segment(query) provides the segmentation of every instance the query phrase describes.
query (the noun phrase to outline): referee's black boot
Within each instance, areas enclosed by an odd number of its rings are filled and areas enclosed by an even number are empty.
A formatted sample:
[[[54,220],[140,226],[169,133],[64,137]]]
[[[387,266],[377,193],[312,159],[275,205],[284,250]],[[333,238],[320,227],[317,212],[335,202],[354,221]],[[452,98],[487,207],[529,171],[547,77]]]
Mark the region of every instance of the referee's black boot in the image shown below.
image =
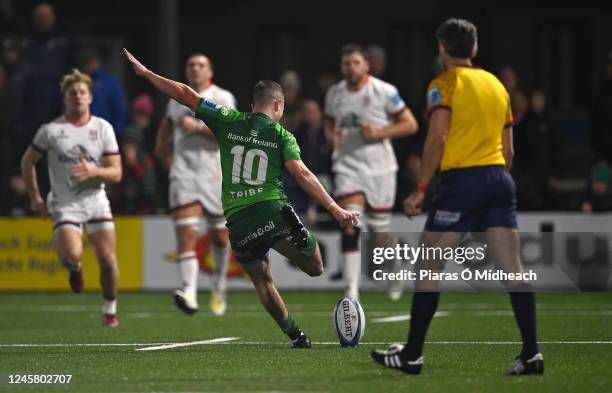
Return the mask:
[[[544,359],[542,353],[538,353],[529,359],[523,358],[520,354],[516,359],[514,364],[508,371],[508,375],[516,376],[523,375],[542,375],[544,372]]]
[[[410,374],[420,374],[423,364],[423,356],[421,356],[417,359],[413,361],[410,361],[404,358],[402,354],[403,345],[399,344],[395,344],[390,346],[387,350],[375,350],[371,351],[371,356],[374,361],[385,367],[401,371]]]

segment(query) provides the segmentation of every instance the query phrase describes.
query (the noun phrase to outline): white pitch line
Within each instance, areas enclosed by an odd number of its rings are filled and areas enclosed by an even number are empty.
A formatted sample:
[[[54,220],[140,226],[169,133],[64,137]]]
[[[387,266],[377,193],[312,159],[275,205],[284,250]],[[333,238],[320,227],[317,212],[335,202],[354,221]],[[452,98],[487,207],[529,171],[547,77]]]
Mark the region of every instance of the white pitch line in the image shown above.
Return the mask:
[[[463,344],[486,345],[515,345],[522,344],[522,342],[514,341],[435,341],[431,342],[425,342],[431,344],[448,344],[452,345],[457,344]],[[612,344],[612,341],[539,341],[538,344],[560,344],[583,345],[594,345],[605,344],[607,345]]]
[[[176,345],[178,343],[66,343],[62,344],[0,344],[0,347],[95,347],[118,346],[145,346],[149,345],[162,346]],[[288,345],[288,342],[282,341],[219,341],[211,342],[218,339],[214,339],[207,342],[202,342],[182,343],[190,345],[206,344],[215,345]],[[515,341],[427,341],[426,344],[443,345],[519,345],[523,342]],[[559,345],[612,345],[612,341],[605,341],[542,341],[538,344]],[[391,342],[362,342],[361,345],[389,345]],[[314,345],[339,345],[338,341],[331,341],[329,342],[313,342]],[[236,340],[238,338],[231,338]]]
[[[457,345],[519,345],[523,342],[515,341],[427,341],[426,344]],[[612,341],[542,341],[537,344],[550,344],[561,345],[565,344],[578,345],[612,345]],[[243,345],[284,345],[289,343],[280,341],[274,342],[275,341],[263,342],[255,341],[249,342],[240,341],[236,342],[223,343],[222,345],[232,345],[236,344]],[[390,342],[361,342],[360,345],[390,345]],[[339,342],[335,341],[329,342],[319,342],[313,341],[313,345],[339,345]]]
[[[167,349],[197,345],[211,344],[222,343],[237,340],[240,338],[236,337],[221,337],[223,338],[209,339],[210,340],[197,341],[181,343],[176,343],[164,345],[154,346],[134,349],[137,351],[150,351]]]
[[[403,314],[401,315],[391,316],[387,317],[377,318],[371,320],[372,323],[390,323],[394,322],[407,321],[411,318],[410,314]],[[433,316],[436,317],[443,317],[448,316],[452,313],[445,311],[440,311],[435,313]]]
[[[120,346],[139,346],[156,345],[160,345],[173,344],[171,343],[55,343],[47,344],[49,343],[41,344],[36,344],[25,343],[21,344],[0,344],[0,347],[67,347],[74,346],[87,347],[91,347]]]

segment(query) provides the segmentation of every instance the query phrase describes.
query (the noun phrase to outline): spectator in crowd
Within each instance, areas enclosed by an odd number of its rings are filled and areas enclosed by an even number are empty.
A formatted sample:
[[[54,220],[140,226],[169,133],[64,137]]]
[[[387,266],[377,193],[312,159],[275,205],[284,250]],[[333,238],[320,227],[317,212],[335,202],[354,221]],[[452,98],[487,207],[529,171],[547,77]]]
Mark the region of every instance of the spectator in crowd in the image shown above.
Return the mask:
[[[514,68],[510,65],[506,65],[501,70],[499,76],[500,80],[505,87],[509,94],[511,99],[511,104],[515,127],[521,123],[529,108],[529,102],[520,85],[519,78]]]
[[[14,0],[0,0],[0,35],[4,35],[15,32],[17,29],[17,14],[14,5]]]
[[[8,193],[8,187],[7,180],[10,173],[11,161],[10,163],[11,144],[9,132],[10,131],[7,125],[7,113],[1,109],[7,105],[10,100],[6,87],[6,75],[2,63],[0,63],[0,206],[2,206],[2,202],[5,200]]]
[[[4,94],[6,99],[2,99],[2,111],[0,123],[0,129],[4,130],[3,134],[7,139],[2,140],[7,144],[1,147],[3,161],[12,166],[18,166],[22,154],[29,143],[31,138],[26,133],[23,126],[25,117],[24,108],[24,102],[25,84],[29,75],[29,67],[22,61],[21,54],[21,40],[15,36],[9,35],[3,38],[1,42],[1,63],[4,70],[5,76]],[[4,147],[11,147],[7,149]]]
[[[387,54],[385,49],[379,45],[375,44],[367,47],[367,58],[369,62],[370,66],[370,74],[378,78],[383,78],[386,70],[387,62]]]
[[[303,161],[312,172],[316,175],[323,186],[329,191],[331,188],[331,162],[332,144],[327,140],[324,129],[322,110],[317,101],[313,99],[307,99],[302,102],[301,111],[301,122],[294,132],[296,139],[301,151],[301,156]],[[300,187],[291,176],[285,173],[284,179],[285,189],[296,211],[305,218],[308,223],[312,225],[317,222],[317,207],[311,199]]]
[[[84,49],[79,53],[78,60],[80,70],[91,76],[93,80],[93,101],[91,105],[91,111],[93,115],[103,118],[111,123],[117,135],[123,134],[126,124],[128,116],[128,106],[123,87],[118,79],[109,73],[103,62],[102,56],[97,48],[90,47]]]
[[[125,130],[125,135],[130,135],[140,140],[139,147],[140,151],[147,154],[153,151],[153,147],[155,143],[155,135],[156,131],[151,120],[154,113],[154,104],[151,96],[147,93],[142,93],[135,98],[131,104],[131,120]],[[154,167],[156,183],[156,191],[151,201],[151,205],[158,209],[162,209],[165,204],[168,187],[167,174],[169,163],[165,166],[162,162],[153,161]],[[157,213],[157,210],[147,213]]]
[[[0,61],[0,105],[1,105],[6,105],[8,100],[7,87],[7,77],[4,65]],[[2,142],[5,142],[5,136],[7,135],[8,127],[6,126],[7,120],[7,114],[4,106],[0,107],[0,137],[2,137]]]
[[[314,86],[315,91],[310,93],[316,100],[320,107],[323,107],[326,94],[329,88],[338,82],[338,78],[335,72],[331,70],[323,70],[317,75],[316,79],[315,88]]]
[[[292,131],[298,127],[301,120],[300,116],[301,114],[301,103],[302,99],[301,94],[301,80],[299,74],[293,70],[285,70],[280,77],[280,83],[284,90],[285,94],[285,109],[283,117],[281,120],[281,124],[288,129]]]
[[[612,211],[612,190],[611,186],[612,174],[612,170],[607,164],[599,163],[594,167],[584,192],[580,201],[580,208],[582,212],[587,213],[608,211]]]
[[[520,210],[536,210],[545,209],[548,205],[549,185],[554,165],[554,156],[558,141],[546,104],[546,97],[544,93],[538,90],[531,95],[530,106],[521,124],[515,131],[513,136],[515,153],[512,172],[516,182],[518,206]]]
[[[610,50],[607,56],[607,62],[605,72],[605,79],[600,87],[593,105],[591,113],[590,139],[592,148],[597,161],[605,161],[608,165],[612,165],[612,50]]]
[[[77,50],[74,41],[57,27],[55,10],[51,4],[44,2],[38,4],[34,9],[32,15],[32,29],[24,41],[24,59],[30,68],[24,91],[24,107],[28,109],[28,115],[23,118],[24,131],[27,135],[27,139],[31,140],[36,130],[43,124],[60,115],[61,109],[60,79],[63,74],[74,66],[75,55]]]
[[[143,140],[143,147],[147,152],[152,152],[155,141],[155,130],[152,125],[152,117],[154,113],[154,104],[151,96],[147,93],[142,93],[133,100],[131,104],[131,119],[125,130],[125,133],[137,134]]]
[[[116,185],[111,192],[111,199],[113,202],[113,211],[122,214],[136,214],[140,215],[151,214],[155,211],[156,177],[153,158],[145,150],[142,145],[142,135],[137,129],[133,128],[126,131],[123,137],[121,146],[122,156],[123,176],[121,182]]]
[[[9,190],[5,198],[3,205],[4,214],[13,217],[18,217],[28,215],[32,215],[32,212],[30,208],[30,203],[24,179],[21,175],[17,173],[10,176],[9,183]]]

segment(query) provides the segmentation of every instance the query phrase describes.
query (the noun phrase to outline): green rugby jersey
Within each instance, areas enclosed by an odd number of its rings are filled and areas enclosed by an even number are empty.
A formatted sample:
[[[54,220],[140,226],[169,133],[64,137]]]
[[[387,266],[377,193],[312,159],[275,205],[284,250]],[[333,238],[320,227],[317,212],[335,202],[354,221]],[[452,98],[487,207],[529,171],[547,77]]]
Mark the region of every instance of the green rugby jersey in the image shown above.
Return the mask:
[[[194,116],[204,121],[214,134],[219,144],[222,170],[222,201],[224,214],[227,219],[240,210],[255,203],[270,200],[286,199],[281,178],[281,173],[284,161],[300,159],[300,149],[293,134],[265,114],[243,112],[203,99],[199,102]]]

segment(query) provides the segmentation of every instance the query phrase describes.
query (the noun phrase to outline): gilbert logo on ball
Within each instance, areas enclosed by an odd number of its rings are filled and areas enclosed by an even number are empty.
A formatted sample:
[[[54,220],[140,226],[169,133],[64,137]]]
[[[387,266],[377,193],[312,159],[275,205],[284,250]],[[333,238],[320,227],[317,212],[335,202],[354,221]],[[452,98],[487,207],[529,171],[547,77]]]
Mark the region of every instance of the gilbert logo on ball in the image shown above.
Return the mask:
[[[355,299],[351,297],[344,297],[338,301],[333,312],[333,324],[340,343],[340,347],[356,347],[363,336],[365,329],[365,317],[364,312],[359,302]]]

